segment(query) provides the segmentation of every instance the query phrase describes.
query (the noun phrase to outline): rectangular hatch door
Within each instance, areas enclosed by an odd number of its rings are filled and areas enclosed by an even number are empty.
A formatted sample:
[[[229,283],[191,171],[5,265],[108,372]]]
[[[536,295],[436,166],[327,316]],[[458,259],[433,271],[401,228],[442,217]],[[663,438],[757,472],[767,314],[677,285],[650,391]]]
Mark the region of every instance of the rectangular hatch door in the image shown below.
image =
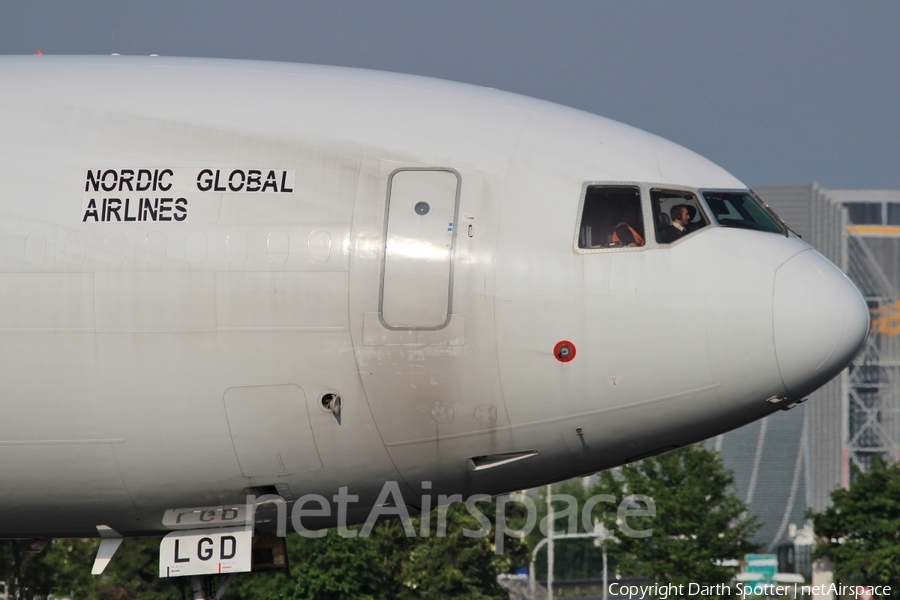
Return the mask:
[[[441,329],[450,321],[452,289],[452,263],[455,223],[457,215],[460,185],[460,177],[455,171],[444,169],[401,169],[392,173],[388,181],[388,195],[385,220],[383,271],[379,313],[384,326],[393,329]]]

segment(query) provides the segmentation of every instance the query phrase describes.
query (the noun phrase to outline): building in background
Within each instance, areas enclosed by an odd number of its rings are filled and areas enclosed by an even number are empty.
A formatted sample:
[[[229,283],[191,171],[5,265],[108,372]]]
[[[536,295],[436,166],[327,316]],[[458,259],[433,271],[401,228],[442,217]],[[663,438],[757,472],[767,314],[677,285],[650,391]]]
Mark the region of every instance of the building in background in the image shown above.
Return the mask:
[[[830,491],[851,481],[854,466],[864,470],[875,453],[900,461],[900,275],[900,191],[824,190],[815,185],[797,186],[759,186],[752,189],[779,214],[789,227],[847,273],[860,289],[869,304],[872,321],[871,332],[863,351],[845,372],[812,395],[807,402],[790,411],[778,413],[712,440],[727,466],[735,471],[737,491],[763,523],[756,540],[772,551],[792,541],[799,531],[804,538],[805,512],[810,508],[819,512],[830,503]]]

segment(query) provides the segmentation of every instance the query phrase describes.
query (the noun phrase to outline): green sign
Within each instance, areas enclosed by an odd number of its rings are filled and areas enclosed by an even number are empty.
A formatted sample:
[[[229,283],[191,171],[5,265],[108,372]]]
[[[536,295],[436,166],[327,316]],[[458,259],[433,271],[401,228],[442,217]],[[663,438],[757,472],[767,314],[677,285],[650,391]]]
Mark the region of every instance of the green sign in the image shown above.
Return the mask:
[[[768,583],[772,582],[777,571],[778,565],[777,555],[773,554],[749,554],[745,556],[746,565],[745,572],[750,573],[757,574],[760,579],[764,580]]]

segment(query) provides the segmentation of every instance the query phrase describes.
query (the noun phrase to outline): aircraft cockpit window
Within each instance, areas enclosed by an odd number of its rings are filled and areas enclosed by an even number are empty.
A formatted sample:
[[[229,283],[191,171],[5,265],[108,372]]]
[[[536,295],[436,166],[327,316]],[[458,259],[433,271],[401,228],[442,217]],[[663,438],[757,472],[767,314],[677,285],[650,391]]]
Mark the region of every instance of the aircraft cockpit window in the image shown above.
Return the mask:
[[[641,204],[640,189],[632,186],[589,186],[586,191],[578,237],[578,247],[584,249],[600,249],[634,247],[641,247],[645,245],[645,234]]]
[[[708,221],[703,212],[695,194],[689,192],[668,190],[652,189],[650,193],[652,209],[656,226],[656,239],[659,244],[670,244],[708,225]]]
[[[787,233],[785,227],[771,209],[757,198],[750,192],[708,192],[703,192],[704,198],[716,222],[721,226],[748,229],[783,234]]]

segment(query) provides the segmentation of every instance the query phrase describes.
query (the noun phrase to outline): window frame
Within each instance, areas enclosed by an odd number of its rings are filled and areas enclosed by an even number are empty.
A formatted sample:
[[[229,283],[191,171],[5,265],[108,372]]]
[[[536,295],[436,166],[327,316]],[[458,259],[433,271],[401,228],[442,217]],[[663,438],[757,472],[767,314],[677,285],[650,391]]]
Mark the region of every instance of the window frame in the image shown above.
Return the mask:
[[[647,191],[654,228],[654,241],[656,246],[660,248],[666,248],[671,247],[680,242],[684,239],[712,227],[721,227],[712,217],[711,213],[699,189],[676,185],[649,185]],[[656,214],[652,214],[654,210],[652,197],[649,195],[655,190],[664,192],[668,191],[692,194],[702,217],[707,222],[705,226],[687,234],[677,240],[667,243],[659,242],[657,238],[659,233],[657,229]]]
[[[573,244],[574,251],[579,254],[593,254],[613,252],[638,252],[646,250],[652,244],[656,245],[655,235],[651,238],[647,233],[647,223],[653,223],[648,218],[648,211],[650,211],[648,189],[646,184],[628,181],[588,181],[583,183],[576,217]],[[579,246],[579,241],[581,230],[584,207],[588,190],[593,187],[622,188],[638,188],[644,232],[644,245],[637,247],[629,247],[583,248]]]

